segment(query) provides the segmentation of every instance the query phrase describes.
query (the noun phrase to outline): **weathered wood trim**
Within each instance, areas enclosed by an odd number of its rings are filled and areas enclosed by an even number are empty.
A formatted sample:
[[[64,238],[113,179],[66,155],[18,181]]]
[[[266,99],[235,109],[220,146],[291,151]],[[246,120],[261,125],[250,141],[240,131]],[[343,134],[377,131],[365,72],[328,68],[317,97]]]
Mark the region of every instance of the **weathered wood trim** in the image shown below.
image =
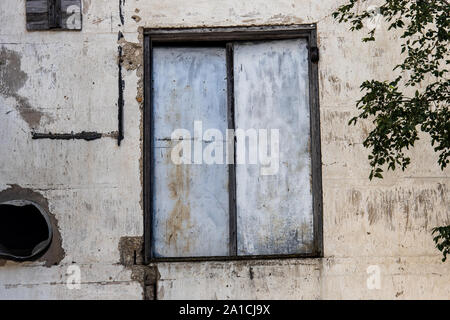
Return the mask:
[[[153,123],[152,100],[152,82],[151,78],[152,68],[152,46],[150,37],[144,35],[144,118],[144,122],[143,127],[144,131],[143,138],[143,195],[144,217],[144,243],[143,247],[144,253],[144,263],[148,264],[152,258],[152,250],[151,246],[152,240],[152,223],[153,201],[153,180],[154,175],[153,152]]]
[[[205,28],[184,28],[154,29],[150,28],[144,30],[144,34],[151,36],[152,41],[159,41],[160,39],[164,39],[174,41],[180,40],[189,41],[195,41],[195,39],[203,41],[228,41],[251,40],[258,40],[261,38],[281,39],[301,34],[306,36],[310,34],[310,32],[316,28],[315,24],[308,24],[306,25],[276,26],[263,26],[241,27],[227,27]]]
[[[233,141],[233,157],[234,159],[232,164],[228,164],[229,176],[229,227],[229,256],[237,256],[237,214],[236,191],[236,158],[235,145]],[[235,129],[234,94],[234,78],[233,47],[232,43],[226,43],[227,85],[228,127],[230,129]],[[227,143],[227,148],[229,147]]]
[[[319,257],[323,256],[323,210],[322,187],[322,171],[321,148],[320,119],[319,90],[318,67],[318,62],[319,60],[317,48],[317,33],[316,29],[312,29],[310,34],[309,41],[309,96],[310,102],[311,142],[312,188],[313,204],[314,238],[314,242],[315,246],[314,251]]]

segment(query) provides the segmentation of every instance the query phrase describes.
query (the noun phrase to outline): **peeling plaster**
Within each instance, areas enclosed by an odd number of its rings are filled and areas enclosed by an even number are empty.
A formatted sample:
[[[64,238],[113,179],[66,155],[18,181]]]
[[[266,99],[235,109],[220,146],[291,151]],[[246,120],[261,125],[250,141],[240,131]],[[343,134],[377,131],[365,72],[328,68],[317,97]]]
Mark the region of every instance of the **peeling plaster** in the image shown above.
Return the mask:
[[[370,226],[379,223],[384,223],[388,229],[394,231],[398,227],[393,222],[396,215],[405,215],[405,220],[404,231],[411,231],[413,227],[417,229],[421,229],[428,232],[429,227],[433,227],[437,224],[444,224],[448,223],[449,216],[442,212],[441,216],[438,215],[439,209],[434,206],[444,208],[449,206],[447,198],[448,190],[447,185],[438,183],[435,188],[425,189],[418,191],[398,187],[388,191],[381,191],[371,192],[363,198],[360,191],[355,190],[351,190],[348,195],[349,201],[356,210],[356,214],[364,217],[367,213],[367,220]],[[434,217],[430,217],[430,213],[434,213]]]
[[[138,43],[126,41],[124,36],[120,31],[117,44],[120,46],[120,54],[118,57],[118,63],[128,72],[135,71],[138,78],[136,100],[139,105],[141,122],[140,120],[140,157],[139,161],[140,179],[141,185],[143,185],[143,134],[143,123],[144,93],[144,57],[143,50],[144,32],[144,28],[140,27],[137,29],[138,35]],[[143,208],[143,191],[141,188],[141,201],[140,199],[141,208]]]
[[[33,108],[30,103],[28,98],[21,95],[18,92],[25,84],[28,79],[28,75],[21,69],[21,54],[12,50],[10,50],[4,47],[1,47],[0,52],[0,94],[6,98],[11,97],[16,100],[16,107],[24,121],[32,128],[38,126],[44,113]]]

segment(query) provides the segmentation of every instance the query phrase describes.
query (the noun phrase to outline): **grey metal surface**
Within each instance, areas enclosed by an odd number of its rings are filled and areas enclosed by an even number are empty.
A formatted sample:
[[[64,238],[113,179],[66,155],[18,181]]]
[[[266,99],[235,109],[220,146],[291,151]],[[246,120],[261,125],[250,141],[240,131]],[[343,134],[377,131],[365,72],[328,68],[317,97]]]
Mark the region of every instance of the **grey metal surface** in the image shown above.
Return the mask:
[[[224,133],[227,127],[227,93],[225,48],[157,47],[153,49],[153,75],[154,155],[153,232],[153,253],[155,257],[178,257],[219,256],[228,255],[229,229],[228,166],[221,164],[174,164],[171,160],[172,148],[181,141],[171,141],[171,133],[177,129],[187,129],[194,139],[194,121],[202,121],[203,131],[214,127]],[[202,150],[211,142],[202,141]],[[192,155],[194,152],[194,143],[191,139]]]
[[[279,147],[280,155],[278,172],[273,175],[261,175],[261,165],[238,164],[236,168],[237,176],[237,215],[238,255],[259,255],[309,253],[313,251],[314,240],[311,183],[310,126],[308,59],[307,39],[236,43],[234,47],[235,109],[236,128],[279,129]]]

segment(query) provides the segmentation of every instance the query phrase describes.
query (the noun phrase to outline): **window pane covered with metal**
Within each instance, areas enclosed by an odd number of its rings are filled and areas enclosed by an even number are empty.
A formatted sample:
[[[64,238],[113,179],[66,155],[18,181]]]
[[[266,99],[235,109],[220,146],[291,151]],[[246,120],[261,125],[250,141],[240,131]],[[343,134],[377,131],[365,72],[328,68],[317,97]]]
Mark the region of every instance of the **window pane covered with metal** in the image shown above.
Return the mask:
[[[272,129],[278,129],[279,138],[270,137],[267,142],[267,152],[262,142],[258,143],[259,160],[256,164],[236,164],[238,255],[290,254],[311,252],[313,245],[313,218],[311,185],[310,126],[308,62],[307,42],[303,39],[274,41],[250,42],[234,45],[235,122],[237,128],[251,128],[266,129],[270,133],[276,134]],[[263,153],[280,155],[278,161],[264,166]],[[237,158],[242,150],[237,148]],[[270,141],[279,143],[273,146]],[[268,172],[262,172],[264,167]]]
[[[158,47],[153,49],[154,152],[154,209],[153,222],[154,256],[160,257],[228,256],[229,229],[228,186],[228,166],[221,164],[201,164],[202,152],[210,144],[212,139],[203,139],[203,130],[214,129],[224,132],[227,127],[227,92],[225,48],[198,48],[186,47],[176,48]],[[201,131],[198,122],[194,131],[195,121],[201,122]],[[177,163],[184,159],[188,162]],[[176,150],[176,146],[185,148]],[[186,152],[181,157],[179,152]],[[183,136],[183,132],[190,133]],[[186,155],[190,148],[191,153]]]
[[[191,31],[166,31],[145,37],[147,54],[146,79],[152,83],[146,94],[144,154],[144,169],[145,220],[146,234],[147,260],[216,259],[239,259],[251,257],[320,256],[322,243],[321,206],[320,125],[319,121],[316,36],[314,28],[309,30],[279,32],[259,30],[250,32],[235,30],[221,32],[207,31],[205,36]]]

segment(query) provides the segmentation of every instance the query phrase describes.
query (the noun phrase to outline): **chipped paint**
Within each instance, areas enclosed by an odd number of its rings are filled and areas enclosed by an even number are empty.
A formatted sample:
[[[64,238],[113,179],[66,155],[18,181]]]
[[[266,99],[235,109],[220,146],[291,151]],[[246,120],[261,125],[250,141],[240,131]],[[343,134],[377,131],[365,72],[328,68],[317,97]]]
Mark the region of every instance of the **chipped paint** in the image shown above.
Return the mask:
[[[143,57],[142,44],[140,43],[128,42],[122,34],[119,37],[118,43],[122,49],[122,53],[121,57],[122,65],[127,71],[133,71],[138,69],[142,67],[143,63]]]

